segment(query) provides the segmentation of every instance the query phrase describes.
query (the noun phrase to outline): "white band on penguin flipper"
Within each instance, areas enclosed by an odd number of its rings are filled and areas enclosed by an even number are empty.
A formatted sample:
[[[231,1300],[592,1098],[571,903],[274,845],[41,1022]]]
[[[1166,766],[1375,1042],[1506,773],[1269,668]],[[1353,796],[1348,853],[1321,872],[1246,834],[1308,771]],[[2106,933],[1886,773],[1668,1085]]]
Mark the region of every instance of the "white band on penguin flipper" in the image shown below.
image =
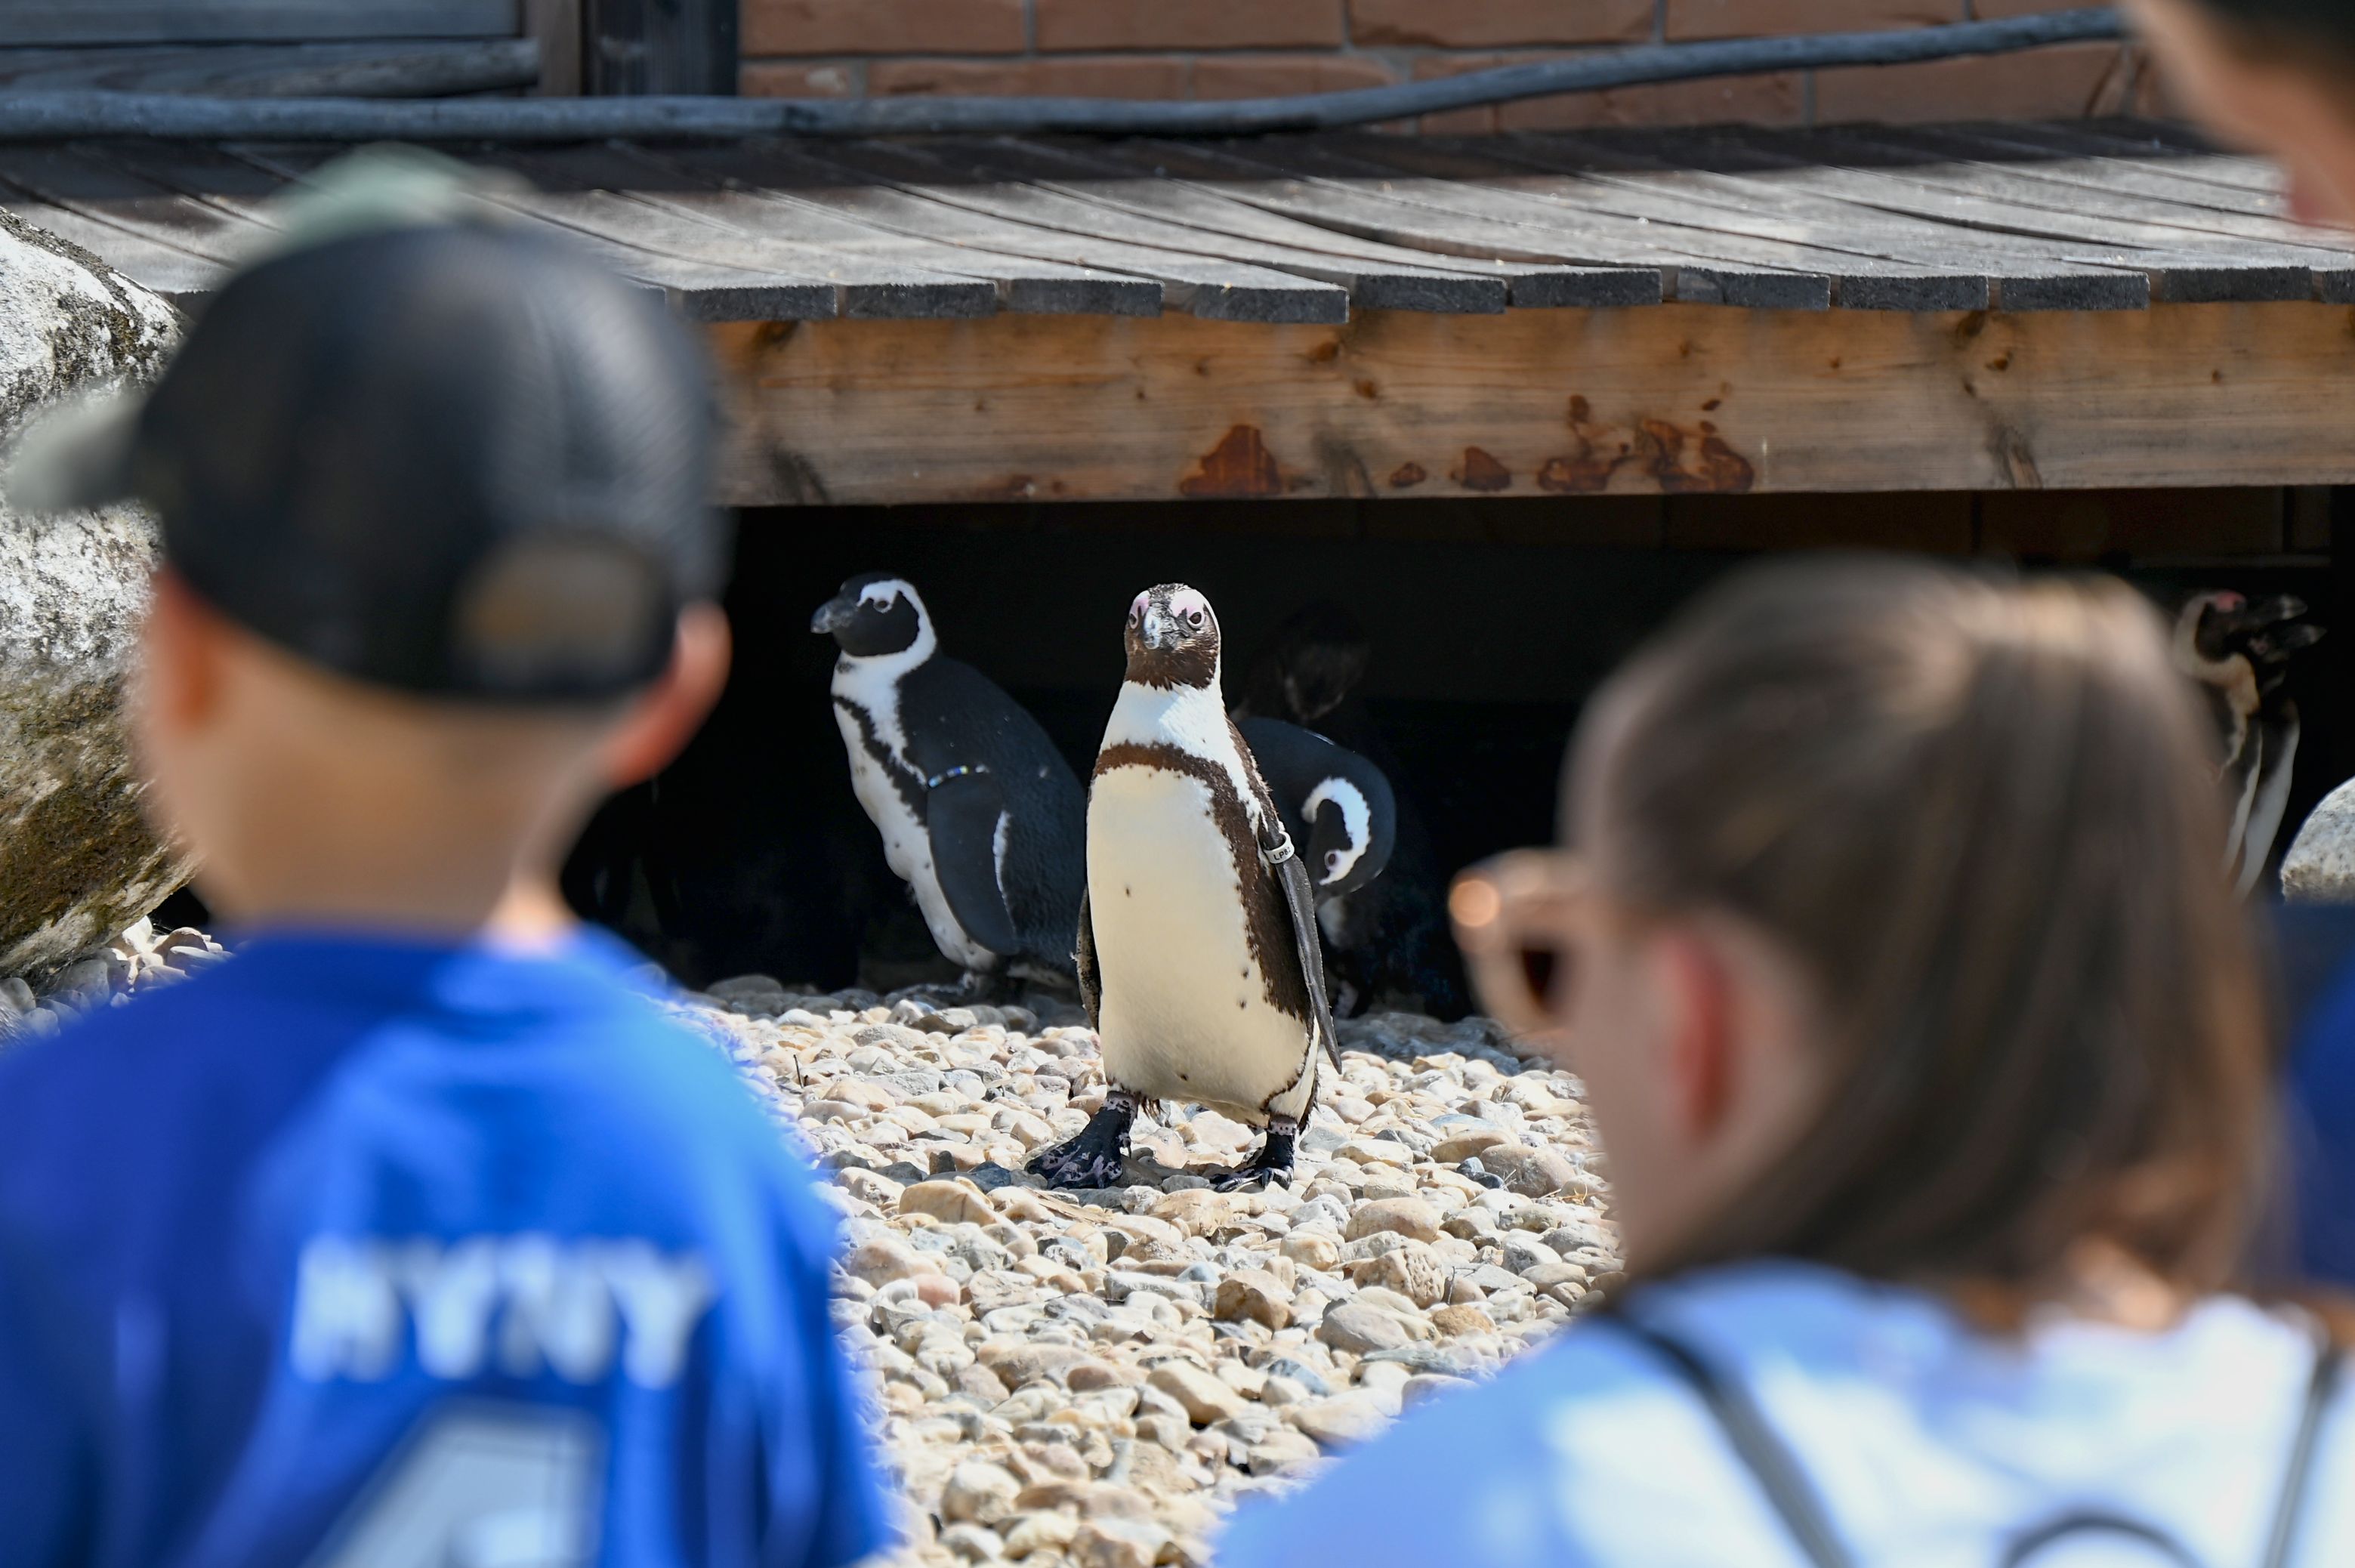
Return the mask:
[[[1295,858],[1295,846],[1284,827],[1279,824],[1277,827],[1277,837],[1275,845],[1271,848],[1263,847],[1261,852],[1263,862],[1272,868]]]

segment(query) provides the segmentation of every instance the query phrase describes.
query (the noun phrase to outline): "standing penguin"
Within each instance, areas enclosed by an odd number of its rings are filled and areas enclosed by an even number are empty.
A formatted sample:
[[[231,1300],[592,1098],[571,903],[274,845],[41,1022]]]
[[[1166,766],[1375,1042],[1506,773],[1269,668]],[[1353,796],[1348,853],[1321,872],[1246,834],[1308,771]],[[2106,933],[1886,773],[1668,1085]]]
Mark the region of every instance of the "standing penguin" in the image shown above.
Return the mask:
[[[2307,606],[2287,594],[2254,602],[2237,592],[2217,591],[2196,594],[2183,605],[2177,618],[2173,648],[2177,667],[2201,687],[2216,721],[2222,747],[2221,776],[2232,809],[2225,871],[2243,898],[2252,891],[2265,868],[2286,806],[2301,731],[2297,704],[2283,690],[2290,657],[2323,636],[2325,629],[2302,620]]]
[[[1083,882],[1084,797],[1075,775],[1039,723],[994,683],[964,663],[939,656],[933,626],[915,589],[902,578],[869,573],[851,578],[812,618],[813,633],[832,635],[842,650],[832,680],[833,701],[859,802],[881,834],[890,869],[909,885],[941,952],[976,978],[1006,974],[1072,977],[1070,934],[1078,919]]]
[[[1220,696],[1220,628],[1204,595],[1180,584],[1163,584],[1136,596],[1126,624],[1127,672],[1094,768],[1087,812],[1087,893],[1081,905],[1077,958],[1082,995],[1100,1037],[1108,1092],[1103,1106],[1075,1138],[1041,1153],[1029,1168],[1061,1186],[1103,1187],[1118,1179],[1134,1115],[1164,1097],[1199,1103],[1267,1131],[1260,1150],[1218,1183],[1225,1188],[1290,1179],[1296,1133],[1315,1103],[1320,1051],[1337,1064],[1309,874]]]

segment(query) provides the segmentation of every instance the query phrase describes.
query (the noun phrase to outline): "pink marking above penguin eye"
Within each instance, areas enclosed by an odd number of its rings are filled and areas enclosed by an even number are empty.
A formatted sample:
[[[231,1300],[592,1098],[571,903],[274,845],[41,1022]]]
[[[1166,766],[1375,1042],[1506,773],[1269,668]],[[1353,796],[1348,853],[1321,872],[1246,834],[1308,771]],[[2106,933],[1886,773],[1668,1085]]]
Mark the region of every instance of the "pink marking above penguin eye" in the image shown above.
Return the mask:
[[[1197,591],[1185,589],[1172,595],[1170,604],[1172,613],[1182,617],[1190,627],[1199,630],[1205,624],[1209,617],[1209,606],[1206,599]]]
[[[1132,603],[1129,613],[1129,619],[1132,624],[1140,622],[1147,606],[1149,599],[1149,592],[1139,593]]]

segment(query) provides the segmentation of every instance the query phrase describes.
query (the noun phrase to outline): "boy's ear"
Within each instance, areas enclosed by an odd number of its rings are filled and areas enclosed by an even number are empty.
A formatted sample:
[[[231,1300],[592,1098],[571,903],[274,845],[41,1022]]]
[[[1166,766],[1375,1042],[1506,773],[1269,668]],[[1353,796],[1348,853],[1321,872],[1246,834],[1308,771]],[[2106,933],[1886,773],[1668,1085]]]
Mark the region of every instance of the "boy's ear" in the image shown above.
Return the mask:
[[[154,577],[152,598],[142,633],[144,655],[140,678],[143,699],[155,720],[181,731],[202,723],[218,705],[222,685],[222,638],[218,615],[174,572],[165,567]]]
[[[699,603],[681,612],[670,663],[653,686],[634,699],[623,719],[604,742],[603,761],[609,784],[617,790],[639,783],[669,763],[688,743],[721,694],[730,669],[732,644],[728,620],[718,605]]]
[[[1728,1115],[1735,1074],[1732,980],[1721,957],[1697,933],[1671,930],[1658,934],[1657,961],[1663,966],[1671,1001],[1669,1056],[1671,1110],[1682,1136],[1690,1147],[1704,1144],[1721,1127]]]

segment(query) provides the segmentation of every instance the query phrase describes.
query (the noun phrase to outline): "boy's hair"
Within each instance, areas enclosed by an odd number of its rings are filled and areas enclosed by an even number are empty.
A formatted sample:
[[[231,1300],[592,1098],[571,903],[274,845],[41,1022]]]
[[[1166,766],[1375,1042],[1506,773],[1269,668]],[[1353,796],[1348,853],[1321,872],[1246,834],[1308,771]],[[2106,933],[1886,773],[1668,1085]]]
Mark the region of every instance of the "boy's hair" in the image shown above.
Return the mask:
[[[2080,1242],[2106,1241],[2184,1290],[2213,1289],[2236,1264],[2256,1187],[2271,1067],[2251,937],[2222,878],[2223,818],[2194,699],[2169,660],[2157,612],[2110,579],[2002,586],[1924,564],[1854,559],[1753,568],[1706,595],[1611,683],[1572,775],[1604,841],[1589,847],[1614,891],[1641,910],[1729,910],[1764,931],[1804,967],[1820,997],[1830,1091],[1794,1149],[1688,1243],[1666,1268],[1769,1253],[1806,1257],[1881,1279],[1987,1281],[2031,1300],[2056,1287]]]

